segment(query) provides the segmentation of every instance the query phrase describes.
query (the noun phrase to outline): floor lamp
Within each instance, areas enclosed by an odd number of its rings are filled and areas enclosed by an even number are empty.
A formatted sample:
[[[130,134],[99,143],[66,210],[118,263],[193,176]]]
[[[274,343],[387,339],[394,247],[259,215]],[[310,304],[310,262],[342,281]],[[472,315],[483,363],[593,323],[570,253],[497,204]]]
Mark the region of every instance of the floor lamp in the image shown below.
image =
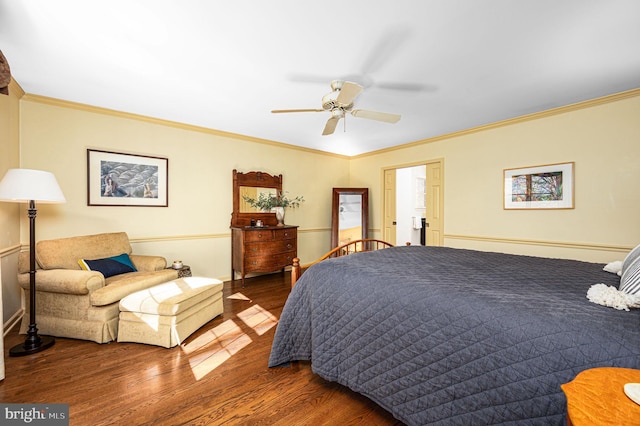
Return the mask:
[[[36,323],[36,284],[35,235],[36,201],[40,203],[61,203],[66,201],[64,196],[53,174],[45,171],[25,169],[9,169],[0,183],[0,201],[28,203],[28,214],[30,225],[30,241],[29,245],[30,259],[30,278],[29,295],[30,321],[26,339],[24,343],[10,348],[9,356],[24,356],[42,351],[52,346],[55,342],[54,337],[38,335]]]

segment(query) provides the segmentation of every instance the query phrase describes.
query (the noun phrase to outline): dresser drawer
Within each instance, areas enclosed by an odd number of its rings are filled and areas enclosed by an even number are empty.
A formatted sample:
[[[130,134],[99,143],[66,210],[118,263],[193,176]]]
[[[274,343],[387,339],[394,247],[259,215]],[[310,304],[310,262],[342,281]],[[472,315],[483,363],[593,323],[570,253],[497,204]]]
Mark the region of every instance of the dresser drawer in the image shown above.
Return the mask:
[[[296,239],[297,235],[296,228],[292,229],[266,229],[254,230],[245,232],[244,237],[245,242],[257,241],[288,240],[292,239]]]
[[[260,230],[256,230],[248,231],[244,233],[244,242],[259,241],[272,241],[274,238],[274,232],[269,229],[262,229]]]
[[[276,240],[287,240],[296,239],[297,235],[297,229],[293,228],[294,229],[277,229],[273,230],[273,238]]]
[[[250,257],[276,254],[288,252],[296,252],[296,240],[283,240],[279,241],[257,242],[249,242],[245,244],[245,256]]]
[[[269,272],[281,269],[286,266],[291,265],[295,256],[295,252],[290,252],[274,255],[262,256],[247,258],[245,260],[245,272]]]

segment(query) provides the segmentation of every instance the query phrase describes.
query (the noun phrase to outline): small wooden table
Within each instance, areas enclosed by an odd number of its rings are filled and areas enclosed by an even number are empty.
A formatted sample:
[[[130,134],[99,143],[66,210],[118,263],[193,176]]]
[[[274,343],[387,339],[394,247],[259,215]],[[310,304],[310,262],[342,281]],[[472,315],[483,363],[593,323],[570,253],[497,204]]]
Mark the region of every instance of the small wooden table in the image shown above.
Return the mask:
[[[192,273],[189,265],[183,265],[181,268],[177,269],[170,266],[166,269],[174,269],[178,271],[178,278],[191,277]]]
[[[640,383],[640,370],[621,368],[602,367],[586,370],[579,373],[571,382],[560,385],[567,398],[567,426],[597,426],[601,425],[622,426],[640,425],[640,406],[627,397],[623,388],[625,383]]]

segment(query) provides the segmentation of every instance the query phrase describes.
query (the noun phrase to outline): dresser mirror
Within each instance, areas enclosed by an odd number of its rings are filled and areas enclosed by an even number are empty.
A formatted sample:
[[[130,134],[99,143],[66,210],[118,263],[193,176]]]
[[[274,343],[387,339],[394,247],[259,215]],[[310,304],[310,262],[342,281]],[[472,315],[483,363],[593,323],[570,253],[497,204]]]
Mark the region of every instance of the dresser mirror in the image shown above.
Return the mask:
[[[333,188],[332,205],[332,226],[331,249],[355,240],[368,238],[368,224],[369,220],[368,207],[368,188]]]
[[[246,202],[243,195],[254,199],[258,197],[260,193],[275,194],[282,191],[282,175],[271,175],[267,173],[259,171],[253,171],[245,173],[239,172],[233,169],[233,209],[231,221],[231,227],[241,227],[250,226],[252,222],[260,220],[265,226],[273,226],[277,225],[277,221],[275,213],[259,211]]]
[[[254,187],[248,186],[240,186],[239,191],[240,199],[239,212],[244,213],[253,213],[260,212],[260,209],[249,204],[245,199],[245,197],[253,199],[258,199],[262,195],[274,197],[277,195],[277,190],[274,188]]]

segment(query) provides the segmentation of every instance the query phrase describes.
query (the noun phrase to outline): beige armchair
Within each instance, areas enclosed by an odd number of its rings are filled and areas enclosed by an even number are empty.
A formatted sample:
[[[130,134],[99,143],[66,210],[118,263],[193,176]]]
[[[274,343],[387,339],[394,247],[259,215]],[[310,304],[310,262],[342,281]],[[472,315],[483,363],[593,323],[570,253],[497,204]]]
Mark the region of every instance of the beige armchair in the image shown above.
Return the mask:
[[[104,343],[116,340],[118,333],[119,301],[129,294],[178,278],[178,271],[166,268],[166,259],[159,256],[133,255],[127,233],[118,232],[39,241],[36,245],[37,270],[36,275],[36,318],[39,334],[81,339]],[[103,273],[92,270],[83,270],[78,261],[82,259],[91,260],[110,258],[124,253],[128,255],[133,265],[137,271],[122,273],[105,278]],[[19,255],[19,266],[18,283],[25,290],[27,301],[29,297],[29,254],[24,252]],[[27,333],[29,323],[29,308],[27,303],[27,311],[23,317],[20,332]]]

